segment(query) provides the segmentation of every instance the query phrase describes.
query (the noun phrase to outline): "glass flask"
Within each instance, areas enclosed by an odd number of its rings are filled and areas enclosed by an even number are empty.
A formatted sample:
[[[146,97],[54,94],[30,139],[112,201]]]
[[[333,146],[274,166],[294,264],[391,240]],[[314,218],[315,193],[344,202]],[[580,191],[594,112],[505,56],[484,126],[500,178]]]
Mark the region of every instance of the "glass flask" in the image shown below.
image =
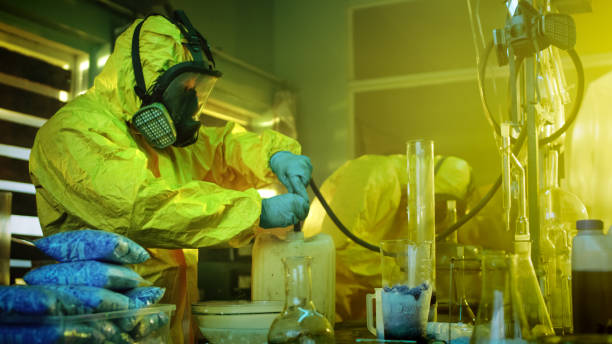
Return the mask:
[[[285,271],[285,293],[286,297],[284,309],[281,313],[273,322],[268,333],[268,343],[273,344],[283,343],[318,344],[334,343],[334,331],[329,321],[321,314],[316,311],[314,304],[311,299],[311,265],[312,257],[306,256],[295,256],[282,258]]]
[[[507,256],[503,251],[484,250],[482,256],[482,293],[475,325],[470,341],[471,344],[490,343],[526,343],[525,338],[529,337],[525,319],[517,289],[517,282],[512,272],[516,269],[510,267],[516,263],[516,255]]]
[[[531,258],[531,242],[515,242],[516,265],[517,265],[513,278],[517,280],[517,292],[520,296],[528,331],[533,338],[550,335],[555,335],[549,313],[544,300]]]
[[[543,179],[545,187],[540,196],[542,229],[543,242],[550,243],[554,249],[551,255],[540,255],[547,260],[540,263],[546,270],[541,278],[546,277],[546,284],[540,283],[556,334],[568,334],[573,332],[571,289],[571,261],[572,239],[575,235],[574,225],[577,220],[589,218],[586,208],[580,199],[575,195],[559,187],[558,176],[558,151],[551,148],[546,148],[545,153]]]
[[[517,292],[522,296],[522,304],[527,325],[526,330],[535,337],[554,334],[550,317],[531,258],[531,236],[529,230],[529,223],[527,207],[526,180],[525,168],[513,153],[511,149],[511,132],[517,126],[510,122],[504,122],[501,127],[502,137],[502,164],[504,187],[504,207],[508,229],[514,231],[514,252],[517,256],[517,265],[516,276],[518,288]]]

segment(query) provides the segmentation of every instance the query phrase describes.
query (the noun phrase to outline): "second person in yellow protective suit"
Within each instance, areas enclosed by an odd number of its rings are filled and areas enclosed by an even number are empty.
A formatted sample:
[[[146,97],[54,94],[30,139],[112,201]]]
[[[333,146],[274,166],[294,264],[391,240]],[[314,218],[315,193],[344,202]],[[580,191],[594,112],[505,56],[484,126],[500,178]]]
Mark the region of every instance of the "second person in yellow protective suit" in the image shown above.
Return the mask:
[[[321,193],[337,216],[349,230],[358,237],[377,246],[381,240],[403,238],[407,237],[406,187],[407,179],[405,155],[365,155],[347,162],[332,174],[322,185],[320,189]],[[381,285],[380,257],[378,253],[369,250],[353,242],[341,232],[327,215],[319,201],[315,200],[311,206],[310,213],[302,228],[307,237],[322,232],[332,235],[336,248],[336,321],[359,320],[365,319],[365,296]],[[454,157],[435,156],[436,223],[445,218],[443,205],[450,199],[457,200],[458,209],[461,213],[467,208],[466,200],[472,186],[472,176],[471,167],[464,160]]]
[[[249,242],[258,226],[267,228],[288,226],[305,218],[309,207],[306,191],[312,168],[307,157],[300,155],[300,146],[295,140],[270,130],[256,136],[231,123],[223,127],[200,127],[199,116],[216,79],[220,77],[205,39],[194,28],[181,11],[171,20],[158,14],[137,20],[117,38],[114,50],[92,88],[63,107],[38,131],[30,157],[30,175],[36,189],[38,215],[45,236],[67,230],[90,228],[112,231],[130,238],[149,249],[152,259],[133,268],[153,284],[168,289],[162,302],[176,304],[177,308],[171,323],[171,335],[174,343],[193,343],[196,328],[190,320],[190,305],[197,300],[197,248],[218,245],[239,245]],[[286,186],[290,193],[262,200],[256,189],[272,182],[277,178]]]

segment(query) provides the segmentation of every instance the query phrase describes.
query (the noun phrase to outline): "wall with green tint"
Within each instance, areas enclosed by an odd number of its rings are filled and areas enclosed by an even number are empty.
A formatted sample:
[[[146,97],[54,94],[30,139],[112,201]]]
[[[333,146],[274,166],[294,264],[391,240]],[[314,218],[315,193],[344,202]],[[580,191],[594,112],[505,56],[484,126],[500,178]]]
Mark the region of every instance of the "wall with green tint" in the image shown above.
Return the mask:
[[[273,38],[275,9],[273,0],[259,0],[255,1],[235,0],[207,0],[203,1],[185,0],[171,0],[172,5],[177,9],[183,9],[197,28],[208,40],[211,46],[250,64],[269,73],[273,72],[274,60],[274,43]]]
[[[297,120],[299,137],[304,153],[310,156],[314,165],[313,175],[315,180],[319,185],[335,170],[347,160],[353,158],[353,131],[351,123],[347,90],[349,66],[348,36],[348,7],[369,1],[358,0],[338,0],[334,1],[322,0],[296,1],[276,0],[275,5],[275,68],[274,73],[281,78],[288,80],[298,91],[298,116]]]
[[[218,53],[215,58],[217,68],[225,74],[217,83],[211,97],[221,101],[228,102],[260,114],[269,108],[275,93],[280,87],[279,83],[265,76],[273,72],[274,60],[274,5],[273,0],[244,1],[240,0],[208,0],[204,1],[184,0],[171,0],[174,9],[183,9],[194,25],[206,38],[213,49],[245,63],[265,73],[259,73],[225,58]]]

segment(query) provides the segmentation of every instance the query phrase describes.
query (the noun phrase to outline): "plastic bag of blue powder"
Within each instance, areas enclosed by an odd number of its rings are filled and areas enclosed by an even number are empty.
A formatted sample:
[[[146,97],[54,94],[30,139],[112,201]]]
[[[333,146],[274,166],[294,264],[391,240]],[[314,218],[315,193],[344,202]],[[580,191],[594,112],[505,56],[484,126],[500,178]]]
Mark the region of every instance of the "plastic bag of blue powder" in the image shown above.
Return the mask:
[[[168,324],[169,318],[165,312],[157,312],[159,313],[138,314],[118,319],[115,322],[118,327],[124,331],[129,332],[132,338],[136,340],[144,337]]]
[[[165,292],[165,288],[163,288],[152,286],[148,286],[144,287],[140,287],[129,290],[124,293],[125,296],[129,298],[129,309],[137,309],[146,307],[157,303],[163,296]]]
[[[148,336],[158,330],[162,328],[169,323],[169,319],[168,315],[164,312],[155,313],[146,315],[139,319],[134,328],[130,332],[131,337],[136,340],[140,340]]]
[[[48,289],[57,290],[64,293],[72,295],[80,301],[84,306],[92,309],[94,313],[124,310],[129,309],[130,300],[127,296],[110,290],[96,287],[86,286],[56,285],[45,285],[41,287]]]
[[[55,290],[47,289],[41,286],[0,286],[0,315],[13,314],[19,314],[32,316],[39,315],[70,315],[88,313],[92,312],[91,308],[86,307],[76,298],[72,295]]]
[[[150,258],[149,253],[141,246],[130,239],[115,233],[99,230],[88,229],[78,230],[58,233],[53,235],[36,240],[35,245],[46,254],[61,262],[67,262],[91,260],[95,260],[111,262],[122,264],[136,264],[141,263]]]
[[[106,341],[115,344],[133,344],[135,343],[131,336],[128,333],[124,332],[116,325],[112,321],[106,320],[99,321],[93,321],[87,324],[91,327],[97,330],[104,335]]]
[[[83,324],[67,324],[64,326],[57,324],[0,324],[0,344],[62,344],[66,343],[75,344],[100,344],[105,343],[105,337],[97,330]]]
[[[45,265],[30,271],[22,278],[30,285],[46,285],[50,284],[61,285],[80,285],[97,287],[115,290],[125,290],[137,287],[141,284],[151,284],[134,271],[126,266],[117,265],[95,261],[79,261],[75,262],[61,263]]]

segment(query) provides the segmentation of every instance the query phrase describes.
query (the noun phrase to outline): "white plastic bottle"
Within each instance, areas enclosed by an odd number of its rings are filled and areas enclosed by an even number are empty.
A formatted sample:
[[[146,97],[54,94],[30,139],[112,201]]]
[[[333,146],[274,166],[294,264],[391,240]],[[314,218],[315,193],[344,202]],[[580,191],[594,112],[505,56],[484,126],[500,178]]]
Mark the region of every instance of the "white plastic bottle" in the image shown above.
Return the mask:
[[[318,312],[322,313],[333,326],[335,317],[335,246],[330,235],[321,233],[309,238],[305,239],[303,232],[289,231],[285,241],[272,234],[264,233],[257,235],[252,254],[252,301],[258,301],[277,300],[284,301],[285,295],[285,281],[283,264],[281,258],[291,256],[312,256],[312,262],[311,268],[312,274],[312,299]]]
[[[589,219],[591,220],[580,220],[575,223],[579,233],[573,238],[572,265],[572,297],[574,333],[610,333],[612,329],[612,230],[609,230],[607,235],[603,235],[603,224],[601,220]]]

